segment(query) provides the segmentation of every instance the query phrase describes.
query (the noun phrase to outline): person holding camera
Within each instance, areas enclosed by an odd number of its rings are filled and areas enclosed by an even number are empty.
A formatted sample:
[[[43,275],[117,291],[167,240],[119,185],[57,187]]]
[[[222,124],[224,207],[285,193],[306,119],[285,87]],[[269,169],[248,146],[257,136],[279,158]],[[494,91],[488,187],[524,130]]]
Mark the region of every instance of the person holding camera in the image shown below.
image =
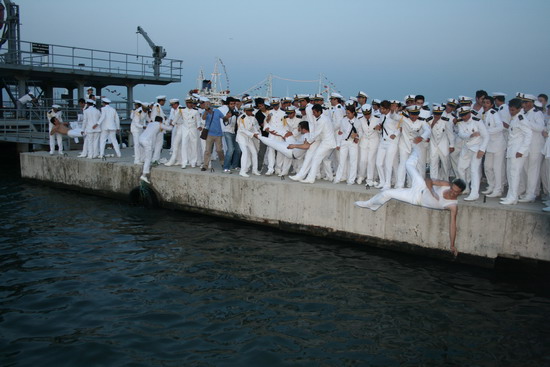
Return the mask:
[[[226,100],[226,105],[221,107],[222,113],[226,110],[223,108],[227,106],[227,109],[230,114],[230,118],[226,121],[224,120],[222,125],[223,137],[226,149],[225,154],[225,158],[223,162],[223,173],[231,173],[231,171],[239,166],[239,163],[241,154],[241,150],[236,141],[237,118],[239,117],[240,113],[236,107],[238,100],[232,97],[228,97]]]
[[[233,116],[229,106],[223,106],[218,109],[213,109],[209,101],[204,103],[204,107],[205,109],[202,118],[205,122],[205,129],[207,130],[203,165],[200,170],[205,172],[210,164],[211,155],[215,144],[220,163],[224,161],[224,155],[222,143],[222,138],[223,134],[222,127],[223,122],[227,121]]]

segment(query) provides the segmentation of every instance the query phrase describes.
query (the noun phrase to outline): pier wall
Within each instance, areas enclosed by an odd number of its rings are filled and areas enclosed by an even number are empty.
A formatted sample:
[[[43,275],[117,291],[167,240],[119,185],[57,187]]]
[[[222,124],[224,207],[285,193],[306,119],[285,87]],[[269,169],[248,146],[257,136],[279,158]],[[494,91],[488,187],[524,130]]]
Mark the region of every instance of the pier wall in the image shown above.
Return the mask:
[[[449,212],[432,210],[394,201],[390,202],[375,212],[353,206],[355,200],[367,200],[379,190],[366,190],[360,185],[302,184],[276,177],[256,177],[244,178],[219,172],[201,172],[197,169],[182,170],[178,167],[160,167],[152,170],[152,186],[164,207],[182,209],[301,232],[368,243],[373,246],[449,258]],[[550,215],[540,211],[460,202],[459,206],[457,244],[460,254],[458,261],[491,267],[498,257],[505,258],[550,261]],[[141,167],[125,162],[91,160],[48,155],[43,153],[24,153],[20,155],[22,177],[42,181],[104,196],[127,198],[131,190],[138,186]]]

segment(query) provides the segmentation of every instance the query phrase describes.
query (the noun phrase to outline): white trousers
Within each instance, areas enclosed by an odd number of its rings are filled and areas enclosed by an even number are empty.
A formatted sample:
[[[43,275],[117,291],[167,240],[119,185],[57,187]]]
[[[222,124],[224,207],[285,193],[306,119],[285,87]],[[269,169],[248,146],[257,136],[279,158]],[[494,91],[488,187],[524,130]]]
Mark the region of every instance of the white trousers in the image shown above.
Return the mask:
[[[139,137],[140,137],[143,130],[139,131],[132,131],[133,142],[134,148],[134,165],[143,161],[143,156],[142,158],[143,153],[139,143]]]
[[[380,185],[387,189],[391,188],[391,182],[393,166],[396,155],[397,154],[398,144],[394,142],[391,143],[387,142],[380,142],[377,153],[376,162],[377,171],[380,179]]]
[[[477,158],[477,151],[475,152],[467,148],[463,148],[461,152],[460,158],[458,164],[458,172],[459,178],[463,179],[465,182],[469,182],[466,180],[467,174],[467,169],[470,174],[471,180],[470,184],[471,196],[479,195],[479,189],[481,176],[480,173],[481,159]]]
[[[485,175],[488,183],[488,187],[494,192],[503,192],[503,175],[505,164],[505,155],[506,151],[503,150],[498,152],[492,153],[487,152],[485,155],[484,168]]]
[[[168,164],[172,165],[177,164],[185,165],[187,163],[182,161],[182,135],[183,131],[182,130],[181,125],[177,125],[172,129],[171,134],[172,132],[171,139],[171,149],[172,154],[170,160],[169,158]]]
[[[252,140],[252,138],[248,138],[238,137],[236,141],[237,141],[241,150],[241,169],[240,173],[246,174],[251,164],[253,173],[258,173],[257,169],[258,165],[258,152],[256,146]]]
[[[198,166],[198,159],[199,155],[198,146],[199,135],[199,131],[195,128],[189,128],[184,126],[180,126],[178,130],[181,130],[181,162],[182,166],[189,164],[192,166]]]
[[[449,166],[450,162],[449,155],[449,151],[443,152],[434,144],[430,144],[430,160],[430,178],[436,180],[449,180]],[[439,168],[441,164],[441,173]]]
[[[376,164],[376,156],[378,148],[379,143],[379,139],[377,136],[375,139],[367,140],[361,140],[359,144],[359,154],[358,173],[357,171],[358,179],[358,183],[362,182],[366,177],[367,181],[373,181]]]
[[[100,151],[100,156],[104,156],[105,147],[107,139],[108,137],[111,142],[118,158],[122,155],[121,154],[118,142],[116,136],[116,130],[102,130],[100,136],[100,143],[99,147]]]
[[[156,139],[154,143],[153,154],[152,160],[155,161],[159,161],[162,150],[164,139],[165,132],[164,131],[158,134],[157,133]]]
[[[349,163],[347,177],[346,182],[349,184],[354,184],[357,176],[358,158],[359,148],[358,144],[353,142],[353,140],[342,141],[340,146],[338,167],[334,181],[335,183],[341,182],[344,171],[345,166],[346,168],[346,163]]]
[[[519,196],[519,187],[520,179],[526,159],[524,156],[520,158],[512,157],[507,159],[507,167],[508,192],[505,200],[512,200],[517,201]]]
[[[311,162],[311,167],[305,180],[309,182],[314,182],[319,171],[321,165],[334,149],[334,147],[326,146],[321,143],[315,152]],[[332,169],[328,163],[324,163],[325,176],[330,179],[332,178]]]
[[[140,148],[142,149],[144,162],[143,169],[143,174],[149,174],[150,172],[151,164],[153,156],[154,146],[152,141],[148,140],[141,139],[139,142]]]
[[[86,136],[86,140],[88,141],[87,146],[87,150],[86,154],[89,159],[93,158],[97,158],[99,155],[99,142],[101,133],[99,132],[88,132]]]
[[[50,153],[56,152],[55,151],[55,147],[57,141],[57,143],[60,155],[63,152],[62,135],[58,133],[54,133],[53,135],[49,135],[49,137]]]
[[[374,210],[376,210],[390,200],[394,199],[405,202],[410,204],[422,206],[422,200],[423,190],[427,188],[425,181],[418,170],[418,163],[420,156],[420,150],[413,148],[413,152],[407,160],[405,165],[407,173],[411,179],[411,188],[390,189],[382,191],[366,202],[356,202],[356,205]]]

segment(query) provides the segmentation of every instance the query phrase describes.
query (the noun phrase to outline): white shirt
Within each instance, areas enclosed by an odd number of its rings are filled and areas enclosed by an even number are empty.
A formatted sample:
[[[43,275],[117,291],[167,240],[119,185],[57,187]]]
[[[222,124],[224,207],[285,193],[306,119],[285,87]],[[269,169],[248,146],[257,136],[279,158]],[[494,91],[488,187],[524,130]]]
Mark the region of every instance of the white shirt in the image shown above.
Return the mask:
[[[117,112],[114,108],[109,105],[105,105],[101,110],[101,115],[98,123],[100,124],[102,131],[107,130],[120,130],[120,121],[119,116]]]
[[[485,127],[485,126],[481,120],[475,117],[470,117],[468,121],[460,120],[458,123],[458,133],[460,137],[464,140],[464,147],[474,152],[481,151],[485,152],[487,145],[489,141],[489,136]],[[471,137],[471,135],[476,132],[480,132],[480,136]]]

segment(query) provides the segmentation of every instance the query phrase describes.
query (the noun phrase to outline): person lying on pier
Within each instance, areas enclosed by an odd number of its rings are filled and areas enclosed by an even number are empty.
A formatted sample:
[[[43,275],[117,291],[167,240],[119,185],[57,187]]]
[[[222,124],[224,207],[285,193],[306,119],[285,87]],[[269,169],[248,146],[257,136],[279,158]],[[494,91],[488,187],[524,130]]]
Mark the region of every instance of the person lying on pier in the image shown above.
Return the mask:
[[[367,208],[375,211],[391,199],[397,200],[431,209],[448,210],[451,212],[449,225],[450,245],[450,250],[456,258],[458,252],[455,245],[456,231],[456,221],[458,209],[457,202],[457,198],[466,189],[466,183],[461,179],[455,179],[450,183],[446,181],[438,180],[424,179],[420,174],[417,167],[417,163],[419,158],[420,151],[415,147],[412,152],[406,163],[406,168],[407,172],[412,179],[412,188],[390,189],[384,190],[367,201],[356,201],[355,205],[362,208]]]
[[[60,122],[58,118],[55,116],[50,119],[50,121],[54,126],[51,130],[49,134],[52,135],[56,134],[56,133],[74,138],[76,138],[84,136],[84,132],[83,130],[79,128],[71,129],[65,124]]]
[[[306,121],[302,121],[298,124],[298,128],[301,134],[300,138],[296,138],[290,133],[284,136],[282,142],[269,137],[264,137],[257,133],[253,135],[267,146],[271,147],[285,156],[292,159],[301,159],[305,155],[306,151],[312,145],[308,142],[309,134],[309,123]]]

